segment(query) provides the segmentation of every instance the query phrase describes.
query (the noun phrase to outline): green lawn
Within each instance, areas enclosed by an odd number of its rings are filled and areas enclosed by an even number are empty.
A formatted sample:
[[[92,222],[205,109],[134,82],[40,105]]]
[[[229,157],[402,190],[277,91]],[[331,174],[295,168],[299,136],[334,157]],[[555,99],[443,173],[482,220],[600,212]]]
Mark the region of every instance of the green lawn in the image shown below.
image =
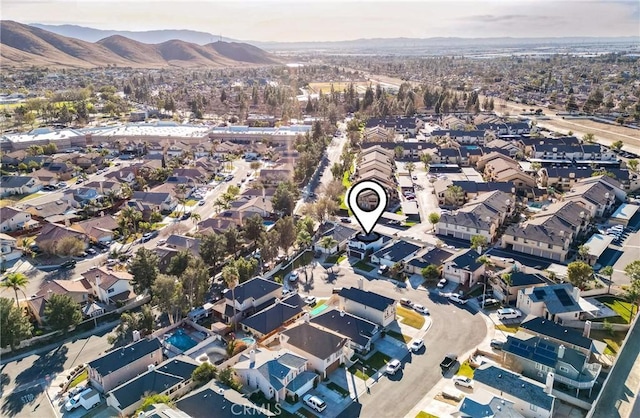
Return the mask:
[[[610,332],[605,330],[592,330],[590,334],[590,338],[601,341],[605,342],[607,346],[604,354],[613,355],[615,356],[618,353],[626,335],[627,334],[623,331]]]
[[[42,193],[38,192],[29,195],[21,199],[19,202],[23,202],[40,197],[45,195],[45,193]]]
[[[376,371],[386,366],[386,365],[391,359],[390,357],[378,351],[373,354],[370,358],[364,361],[364,364],[376,370]]]
[[[418,224],[418,222],[414,221],[406,221],[405,223],[404,221],[404,226],[408,227],[412,227]]]
[[[362,260],[361,260],[354,264],[354,267],[363,271],[368,272],[369,272],[375,269],[375,267],[370,265]]]
[[[421,329],[425,322],[424,316],[412,310],[407,309],[401,306],[397,306],[397,314],[402,317],[401,322],[402,323],[417,329]]]
[[[461,364],[460,368],[457,373],[457,374],[471,378],[473,378],[474,372],[474,370],[466,360],[465,362]]]
[[[597,300],[601,302],[614,311],[622,318],[624,324],[629,324],[631,321],[631,314],[633,307],[632,303],[627,302],[615,297],[610,296],[598,297]],[[614,323],[619,323],[610,317],[609,322]]]
[[[348,369],[350,373],[351,373],[362,380],[366,381],[367,380],[372,376],[374,375],[376,371],[372,369],[367,369],[366,368],[364,374],[362,371],[362,366],[358,365],[353,365],[355,366],[352,366]]]
[[[342,396],[343,397],[349,396],[350,392],[337,384],[333,382],[329,382],[327,385],[328,388],[336,392]]]
[[[338,253],[340,254],[335,254],[330,256],[326,258],[325,262],[329,264],[335,264],[339,263],[343,261],[347,258],[346,254],[342,253]]]
[[[344,187],[348,189],[351,185],[351,181],[349,179],[351,173],[350,171],[346,171],[343,176],[342,183]]]
[[[74,387],[86,380],[88,377],[88,369],[86,369],[74,379],[73,380],[69,385],[69,389]]]
[[[195,206],[198,202],[199,201],[194,199],[190,199],[185,202],[185,206]]]
[[[418,413],[415,418],[440,418],[435,415],[422,411]]]
[[[396,339],[401,342],[405,343],[409,343],[412,339],[412,338],[408,336],[395,331],[387,331],[387,335]]]

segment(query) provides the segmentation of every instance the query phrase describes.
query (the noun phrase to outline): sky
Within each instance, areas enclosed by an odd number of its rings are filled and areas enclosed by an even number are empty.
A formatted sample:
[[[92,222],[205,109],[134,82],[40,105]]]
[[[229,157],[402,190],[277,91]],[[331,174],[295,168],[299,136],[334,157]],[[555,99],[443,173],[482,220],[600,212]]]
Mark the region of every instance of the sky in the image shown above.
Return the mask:
[[[450,37],[478,38],[497,37],[640,36],[640,0],[463,0],[407,0],[403,1],[349,0],[300,0],[296,1],[256,0],[213,0],[203,1],[181,0],[166,1],[148,0],[2,0],[0,4],[1,18],[26,23],[59,24],[72,24],[102,29],[139,31],[161,29],[190,29],[242,40],[287,42],[304,41],[333,41],[372,38],[409,37],[413,38]]]

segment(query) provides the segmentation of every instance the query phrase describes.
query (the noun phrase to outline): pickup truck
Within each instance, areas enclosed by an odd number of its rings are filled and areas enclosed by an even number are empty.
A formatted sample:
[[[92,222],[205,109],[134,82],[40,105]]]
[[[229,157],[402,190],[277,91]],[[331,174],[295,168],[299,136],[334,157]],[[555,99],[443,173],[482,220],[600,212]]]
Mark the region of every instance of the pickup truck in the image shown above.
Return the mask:
[[[75,409],[80,406],[83,406],[87,410],[88,410],[96,406],[100,403],[100,397],[99,393],[95,390],[91,388],[84,389],[85,390],[69,399],[69,401],[65,404],[65,408],[67,412]]]
[[[443,371],[447,371],[448,370],[456,363],[457,359],[457,355],[455,354],[447,354],[443,360],[440,364],[440,366]]]

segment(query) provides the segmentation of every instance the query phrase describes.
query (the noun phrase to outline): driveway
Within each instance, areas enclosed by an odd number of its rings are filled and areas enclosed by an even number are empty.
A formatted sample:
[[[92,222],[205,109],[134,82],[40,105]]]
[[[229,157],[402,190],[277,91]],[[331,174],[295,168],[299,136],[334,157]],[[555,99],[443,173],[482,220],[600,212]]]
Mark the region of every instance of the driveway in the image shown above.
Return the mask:
[[[403,359],[407,355],[409,351],[406,345],[395,338],[387,335],[383,338],[378,339],[375,343],[375,349],[380,352],[392,358],[399,359]]]

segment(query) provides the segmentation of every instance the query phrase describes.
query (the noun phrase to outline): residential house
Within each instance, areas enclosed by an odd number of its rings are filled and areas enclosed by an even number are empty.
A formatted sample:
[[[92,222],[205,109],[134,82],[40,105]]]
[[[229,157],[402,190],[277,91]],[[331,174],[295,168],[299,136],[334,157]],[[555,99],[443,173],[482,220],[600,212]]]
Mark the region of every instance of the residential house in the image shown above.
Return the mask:
[[[568,283],[539,287],[525,288],[518,292],[516,307],[521,310],[524,315],[532,315],[546,319],[550,321],[561,323],[566,320],[572,321],[579,320],[580,314],[584,311],[580,304],[580,289]]]
[[[111,243],[114,239],[114,231],[118,226],[117,220],[112,215],[106,215],[88,219],[72,224],[71,228],[83,233],[88,237],[91,242],[96,243]]]
[[[71,297],[72,300],[80,305],[86,304],[89,299],[89,292],[85,285],[81,281],[75,280],[53,280],[43,284],[36,294],[31,297],[27,300],[27,305],[30,313],[33,318],[38,324],[42,325],[46,324],[45,308],[48,300],[54,295],[65,295]]]
[[[275,303],[256,313],[244,319],[240,322],[243,330],[260,340],[266,338],[283,327],[293,322],[303,315],[305,303],[298,293],[288,295],[281,300],[276,298]]]
[[[453,255],[453,253],[442,248],[430,247],[423,252],[419,252],[415,257],[408,261],[405,267],[405,271],[410,274],[421,274],[424,268],[430,265],[435,265],[440,269],[446,259],[447,259]]]
[[[470,241],[473,236],[480,235],[485,237],[488,242],[493,242],[496,237],[498,228],[511,216],[514,207],[512,195],[497,190],[495,191],[483,194],[474,198],[461,208],[452,214],[442,214],[438,223],[435,225],[436,233],[440,235],[451,236],[461,239]]]
[[[61,240],[75,238],[83,244],[83,249],[86,249],[89,245],[89,238],[82,232],[80,232],[70,227],[58,224],[49,223],[44,225],[35,239],[35,243],[46,252],[55,253],[55,247]]]
[[[591,217],[602,217],[615,210],[616,196],[625,196],[617,200],[622,201],[626,200],[626,193],[619,186],[618,182],[615,186],[612,184],[615,180],[608,178],[604,180],[605,175],[595,179],[602,179],[602,181],[593,181],[592,178],[582,180],[577,182],[571,190],[563,195],[563,200],[577,202],[583,205],[588,211]]]
[[[20,258],[23,254],[22,250],[17,247],[17,239],[6,234],[0,232],[0,263],[4,264],[5,262],[14,260]]]
[[[14,176],[4,175],[0,177],[0,197],[3,197],[13,195],[25,195],[34,193],[38,191],[42,188],[42,184],[39,180],[32,176]]]
[[[231,322],[235,322],[252,315],[270,305],[277,299],[282,299],[282,285],[273,281],[260,277],[256,277],[238,285],[232,290],[225,292],[223,300],[216,304],[215,311],[224,321]],[[234,306],[235,305],[236,315],[234,318]]]
[[[30,213],[32,217],[40,221],[51,223],[64,223],[69,222],[79,217],[76,212],[77,209],[69,201],[60,199],[55,201],[37,205],[25,205],[26,211]]]
[[[367,128],[362,133],[363,142],[367,143],[372,142],[394,142],[396,135],[395,130],[387,128],[380,126],[373,126],[375,127]]]
[[[496,298],[509,304],[512,302],[517,300],[517,296],[520,291],[528,288],[541,287],[546,286],[547,282],[543,276],[535,273],[528,273],[514,269],[511,271],[505,271],[497,274],[492,287]],[[505,273],[509,275],[509,283],[501,276]]]
[[[513,418],[524,418],[524,416],[515,410],[515,403],[482,389],[474,389],[472,393],[466,394],[458,406],[458,410],[451,414],[452,417],[471,418],[500,418],[504,417]]]
[[[348,256],[357,258],[361,260],[373,253],[377,251],[388,243],[391,239],[390,237],[373,233],[368,236],[363,237],[371,239],[362,239],[363,235],[357,235],[349,240],[346,247]]]
[[[484,145],[486,132],[483,130],[469,130],[471,131],[463,130],[452,129],[450,130],[435,130],[431,132],[431,135],[435,137],[445,137],[449,138],[459,144],[471,144]]]
[[[138,173],[139,165],[132,165],[130,166],[116,171],[112,171],[106,174],[105,173],[105,178],[113,180],[114,182],[125,183],[130,186],[134,185],[136,181],[136,177]]]
[[[95,388],[102,393],[107,393],[113,389],[141,374],[147,371],[150,366],[158,366],[163,360],[162,344],[158,338],[148,339],[145,338],[123,347],[115,349],[88,363],[88,376],[90,384]]]
[[[528,334],[546,339],[570,349],[576,350],[581,352],[588,358],[594,354],[602,354],[606,348],[606,344],[602,342],[594,340],[590,338],[574,328],[566,327],[555,322],[539,317],[535,317],[531,316],[526,318],[519,326],[518,334],[523,332]]]
[[[276,352],[265,349],[256,349],[250,351],[248,355],[243,354],[233,367],[243,386],[251,390],[259,389],[267,399],[272,399],[276,402],[282,402],[288,397],[293,398],[300,397],[313,388],[318,376],[314,372],[307,371],[308,363],[307,359],[288,350],[283,350]]]
[[[127,204],[131,207],[137,208],[143,212],[149,214],[154,211],[163,212],[172,212],[177,205],[177,202],[169,192],[163,192],[159,193],[153,192],[135,191],[131,199]]]
[[[417,252],[423,248],[423,247],[409,242],[405,240],[393,240],[371,255],[371,262],[375,264],[391,267],[397,263],[404,265],[408,261],[415,256]]]
[[[442,276],[448,280],[469,288],[476,284],[485,273],[485,265],[477,261],[480,255],[475,249],[466,249],[454,254],[444,261],[442,273]]]
[[[408,137],[415,137],[417,131],[424,126],[424,122],[414,117],[405,117],[395,116],[397,117],[375,118],[371,118],[365,123],[365,128],[369,128],[380,127],[394,130],[398,134]]]
[[[314,243],[313,249],[316,251],[320,251],[326,254],[333,254],[345,250],[350,242],[354,239],[358,231],[356,229],[345,226],[339,223],[328,222],[320,226],[320,227],[318,240]],[[335,242],[334,246],[328,248],[322,247],[321,242],[323,237],[331,237]]]
[[[122,190],[122,184],[118,182],[112,181],[94,181],[85,184],[84,187],[86,188],[95,189],[100,195],[107,196],[119,197]]]
[[[384,329],[396,320],[396,300],[371,292],[356,288],[351,287],[349,288],[342,288],[338,294],[340,298],[339,304],[340,309],[354,315],[369,320]]]
[[[31,213],[15,208],[8,206],[0,208],[0,232],[5,233],[19,231],[25,229],[30,229],[40,224],[31,218]]]
[[[190,393],[176,402],[177,411],[182,411],[190,417],[207,417],[211,415],[211,411],[215,411],[215,418],[238,418],[238,416],[249,416],[253,418],[267,418],[273,414],[267,415],[262,407],[254,404],[245,397],[232,389],[225,389],[217,386],[212,382],[198,390]],[[169,418],[182,418],[179,416],[175,416],[171,410],[172,414]]]
[[[461,165],[461,156],[459,148],[451,147],[446,148],[442,147],[436,149],[432,156],[431,164],[444,164]]]
[[[83,207],[90,203],[94,203],[98,201],[102,200],[103,196],[98,190],[91,187],[79,187],[81,188],[65,191],[65,195],[69,194]]]
[[[499,157],[484,161],[484,176],[487,181],[504,182],[512,182],[518,192],[525,192],[529,189],[536,188],[536,181],[530,176],[523,172],[518,162],[501,154],[496,154],[501,156]],[[482,157],[479,162],[484,159]]]
[[[313,370],[324,379],[335,370],[350,357],[353,352],[347,348],[347,338],[332,332],[327,331],[306,322],[304,322],[280,333],[280,343],[283,348],[287,349],[300,356],[307,359],[309,368]]]
[[[131,415],[139,408],[145,397],[151,394],[165,395],[172,399],[176,399],[189,392],[194,386],[190,376],[198,366],[196,362],[187,356],[179,356],[172,358],[157,366],[149,365],[147,371],[109,391],[105,396],[107,405],[113,408],[122,416]]]
[[[554,381],[573,387],[577,390],[592,389],[596,383],[602,369],[602,365],[597,363],[588,363],[589,356],[581,352],[556,343],[550,340],[524,333],[520,333],[514,336],[508,336],[502,350],[506,367],[534,380],[545,382],[549,373],[553,373]]]
[[[332,309],[325,311],[311,319],[311,324],[327,331],[335,332],[347,338],[349,347],[360,354],[367,354],[371,349],[374,342],[381,336],[380,327],[371,321],[361,318],[348,312]]]
[[[133,276],[127,272],[121,271],[108,271],[102,268],[94,268],[81,274],[89,285],[94,298],[106,304],[113,304],[119,302],[126,302],[135,297],[133,290],[132,282]]]
[[[497,139],[489,141],[485,145],[483,150],[487,153],[494,152],[498,152],[503,154],[511,158],[515,158],[521,151],[519,147],[510,141],[506,141],[501,139]]]
[[[489,363],[485,363],[475,370],[474,375],[475,386],[473,390],[482,389],[497,394],[509,401],[513,403],[513,409],[526,418],[550,418],[553,416],[555,407],[555,398],[545,386],[535,381],[508,370]]]

